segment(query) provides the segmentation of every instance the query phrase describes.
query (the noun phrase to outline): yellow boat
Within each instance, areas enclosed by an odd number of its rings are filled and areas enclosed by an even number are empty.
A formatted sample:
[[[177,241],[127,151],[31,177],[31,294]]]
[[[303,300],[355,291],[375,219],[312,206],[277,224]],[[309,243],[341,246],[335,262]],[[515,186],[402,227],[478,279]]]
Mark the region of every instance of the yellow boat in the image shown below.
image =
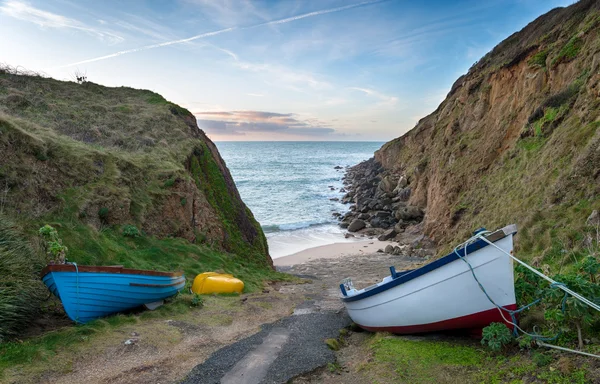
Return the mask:
[[[193,293],[200,294],[223,293],[239,293],[241,294],[244,288],[244,282],[230,274],[224,274],[213,272],[206,272],[198,275],[195,278],[191,289]]]

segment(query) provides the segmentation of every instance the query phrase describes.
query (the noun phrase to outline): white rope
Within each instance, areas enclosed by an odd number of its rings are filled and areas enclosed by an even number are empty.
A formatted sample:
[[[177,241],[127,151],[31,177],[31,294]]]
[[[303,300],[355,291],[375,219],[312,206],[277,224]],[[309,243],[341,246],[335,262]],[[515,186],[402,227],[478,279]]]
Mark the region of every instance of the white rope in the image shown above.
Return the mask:
[[[490,234],[490,231],[483,231],[478,233],[456,248],[460,248],[464,246],[465,250],[465,258],[467,254],[467,246],[477,239],[480,239],[491,245],[517,262],[538,276],[551,283],[555,287],[560,289],[594,309],[600,312],[600,306],[586,298],[573,291],[560,282],[557,282],[504,250],[487,239],[485,235]],[[536,340],[536,343],[540,346],[578,354],[600,359],[600,355],[597,355],[585,352],[546,343],[540,340]],[[514,327],[526,335],[531,336],[535,336],[526,332],[513,322],[507,320],[499,306],[492,302],[498,309],[502,317],[508,324],[512,324]],[[455,248],[455,252],[460,256]],[[463,261],[468,263],[464,258]]]
[[[586,304],[595,310],[600,311],[600,305],[597,304],[584,297],[573,291],[561,283],[557,282],[554,280],[535,269],[499,247],[480,234],[476,235],[478,237],[490,245],[491,245],[505,254],[540,277],[546,280],[558,288],[569,294],[575,298]]]
[[[558,346],[550,344],[547,344],[541,341],[537,341],[537,345],[545,347],[555,349],[568,352],[579,354],[591,357],[599,358],[600,360],[600,355],[597,355],[585,352],[572,349]]]

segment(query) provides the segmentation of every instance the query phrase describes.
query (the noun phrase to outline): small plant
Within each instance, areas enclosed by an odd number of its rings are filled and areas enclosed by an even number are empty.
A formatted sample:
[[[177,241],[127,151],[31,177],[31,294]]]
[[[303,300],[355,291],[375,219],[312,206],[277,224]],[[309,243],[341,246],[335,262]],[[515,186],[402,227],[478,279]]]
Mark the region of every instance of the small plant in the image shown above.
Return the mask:
[[[98,216],[101,222],[105,224],[106,223],[108,222],[109,211],[108,208],[104,207],[101,207],[98,212]]]
[[[78,84],[82,84],[86,82],[87,80],[87,75],[86,73],[81,71],[78,69],[77,69],[74,74],[75,79]]]
[[[55,228],[47,224],[40,228],[38,232],[40,236],[44,239],[45,243],[45,248],[48,259],[49,262],[55,264],[64,264],[68,250],[68,248],[62,244],[62,240],[59,238],[58,233]]]
[[[337,362],[332,362],[334,363],[328,363],[327,367],[330,373],[333,373],[340,374],[342,369],[341,365]]]
[[[511,332],[505,324],[501,323],[493,323],[483,329],[483,337],[481,341],[482,345],[486,345],[493,351],[500,351],[504,346],[509,344],[512,340]]]
[[[125,225],[123,228],[122,232],[125,237],[137,238],[141,236],[140,232],[136,226],[132,225]]]
[[[187,200],[184,196],[184,198],[181,198],[180,202],[181,206],[185,206],[187,202]]]
[[[547,67],[546,66],[546,60],[548,55],[548,51],[547,50],[543,50],[534,55],[527,63],[531,66],[537,66],[543,68]]]
[[[198,294],[194,294],[191,301],[191,307],[203,307],[204,303],[203,298]]]
[[[537,352],[533,355],[532,359],[537,366],[540,367],[546,366],[550,364],[553,360],[554,359],[550,356],[542,353],[537,353]]]
[[[173,177],[166,180],[163,185],[164,188],[168,188],[172,187],[175,183],[176,179]]]

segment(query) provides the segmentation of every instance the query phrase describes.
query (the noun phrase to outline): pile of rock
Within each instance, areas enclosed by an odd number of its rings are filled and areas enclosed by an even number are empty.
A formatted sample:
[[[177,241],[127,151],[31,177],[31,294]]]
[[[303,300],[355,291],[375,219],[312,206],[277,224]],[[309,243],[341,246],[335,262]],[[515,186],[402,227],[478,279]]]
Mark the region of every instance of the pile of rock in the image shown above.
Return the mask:
[[[343,180],[347,192],[340,202],[347,204],[351,204],[349,212],[339,217],[341,227],[346,228],[350,232],[360,232],[369,235],[377,235],[379,240],[390,240],[395,238],[409,226],[420,223],[423,219],[424,213],[421,208],[408,203],[411,193],[411,187],[406,176],[393,174],[383,169],[381,165],[372,158],[348,169]]]

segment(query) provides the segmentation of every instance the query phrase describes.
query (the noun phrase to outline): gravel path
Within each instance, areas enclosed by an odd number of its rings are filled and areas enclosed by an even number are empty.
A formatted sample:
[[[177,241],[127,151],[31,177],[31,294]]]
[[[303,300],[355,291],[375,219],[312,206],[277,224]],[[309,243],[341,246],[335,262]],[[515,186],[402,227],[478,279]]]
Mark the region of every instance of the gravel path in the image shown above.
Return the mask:
[[[339,281],[345,277],[352,277],[357,287],[373,284],[389,274],[389,266],[394,264],[399,271],[421,263],[423,259],[377,253],[378,254],[349,256],[339,259],[321,259],[302,264],[280,268],[280,270],[307,279],[307,284],[284,285],[279,289],[279,293],[303,294],[307,300],[296,307],[292,315],[272,323],[263,325],[260,332],[225,347],[215,352],[203,363],[195,367],[182,383],[189,384],[194,383],[211,384],[215,383],[256,384],[285,383],[297,376],[307,373],[336,361],[335,354],[325,344],[325,339],[338,337],[340,329],[349,326],[351,322],[339,298]]]

